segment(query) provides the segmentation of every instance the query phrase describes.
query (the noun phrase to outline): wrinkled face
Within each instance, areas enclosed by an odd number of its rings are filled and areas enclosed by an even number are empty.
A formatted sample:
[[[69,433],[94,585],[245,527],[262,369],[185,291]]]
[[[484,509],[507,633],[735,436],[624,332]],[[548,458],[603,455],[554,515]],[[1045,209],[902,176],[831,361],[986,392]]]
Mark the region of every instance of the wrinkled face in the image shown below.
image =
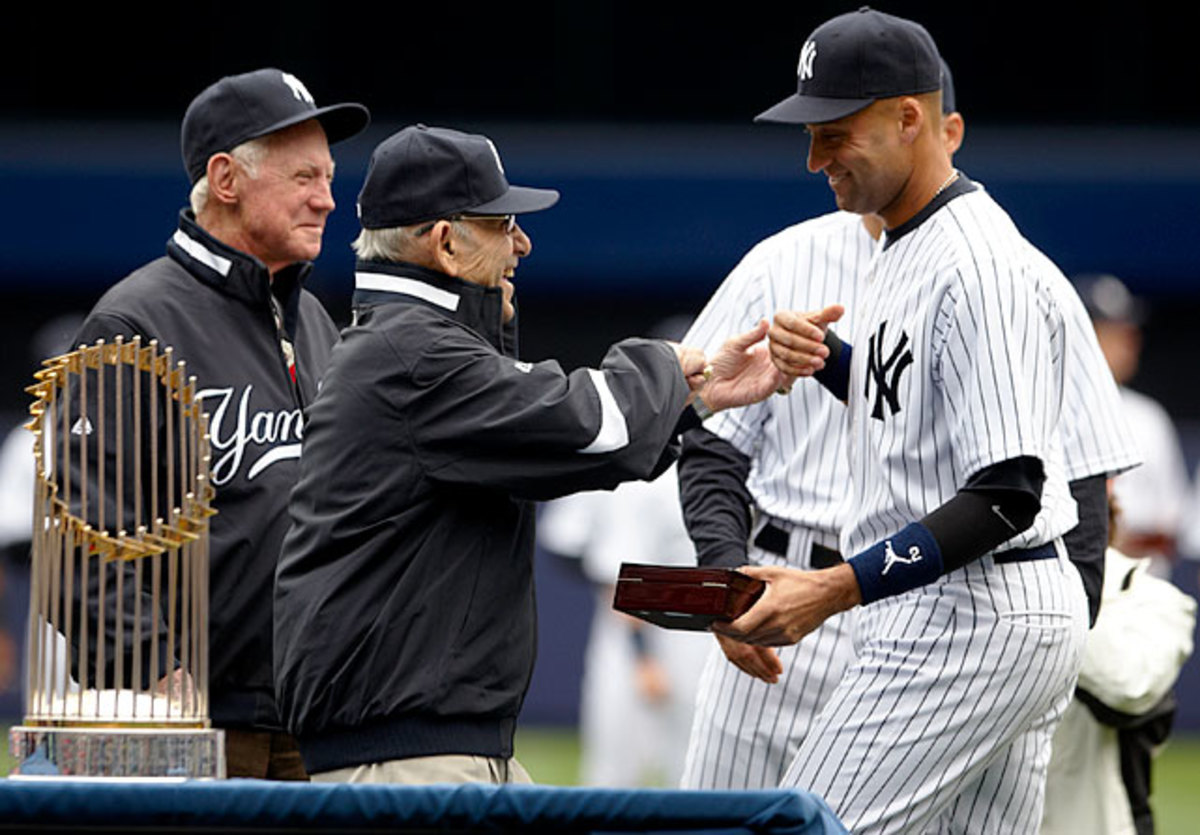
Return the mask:
[[[457,275],[465,280],[487,287],[501,287],[503,292],[503,313],[505,322],[511,321],[516,312],[512,302],[514,291],[512,280],[520,258],[527,256],[532,250],[531,241],[519,225],[514,223],[510,231],[506,219],[493,217],[483,218],[465,217],[457,222],[467,226],[463,233],[456,236],[460,250]]]
[[[825,174],[840,209],[860,214],[882,213],[897,200],[909,178],[911,169],[900,138],[900,116],[896,99],[883,99],[854,114],[832,122],[806,125],[810,140],[807,164],[811,172]]]
[[[316,120],[310,120],[270,135],[267,157],[258,167],[258,178],[250,178],[243,169],[238,176],[238,221],[242,249],[264,262],[272,273],[288,264],[315,259],[320,253],[325,221],[335,205],[331,193],[334,165],[323,128]]]

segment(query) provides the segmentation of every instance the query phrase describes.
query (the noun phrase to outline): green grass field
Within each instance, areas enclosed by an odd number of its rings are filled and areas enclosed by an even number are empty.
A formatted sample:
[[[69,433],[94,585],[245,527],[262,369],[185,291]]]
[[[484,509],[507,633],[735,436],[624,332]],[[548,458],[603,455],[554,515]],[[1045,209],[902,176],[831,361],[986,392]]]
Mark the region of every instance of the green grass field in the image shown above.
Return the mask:
[[[1197,831],[1200,818],[1200,736],[1181,736],[1171,741],[1156,762],[1152,801],[1156,813],[1157,835],[1192,835]],[[578,784],[579,741],[574,729],[529,727],[517,732],[516,756],[540,784],[570,786]],[[0,755],[0,776],[6,776],[14,764],[7,750],[7,726],[3,725],[6,745]]]
[[[1200,736],[1181,736],[1172,740],[1156,760],[1152,800],[1155,811],[1157,835],[1194,835],[1200,828],[1200,758]],[[516,756],[538,782],[553,785],[577,785],[579,744],[574,730],[535,728],[519,730],[516,742]]]

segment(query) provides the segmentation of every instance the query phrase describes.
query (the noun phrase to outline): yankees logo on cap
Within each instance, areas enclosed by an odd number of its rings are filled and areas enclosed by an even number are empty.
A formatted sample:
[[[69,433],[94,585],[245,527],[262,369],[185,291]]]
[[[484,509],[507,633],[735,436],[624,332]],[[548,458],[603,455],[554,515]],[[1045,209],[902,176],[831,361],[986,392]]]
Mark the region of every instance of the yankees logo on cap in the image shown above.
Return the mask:
[[[799,81],[805,81],[811,79],[813,74],[813,64],[816,54],[816,44],[811,39],[805,42],[801,51],[798,63],[797,76]]]
[[[831,19],[814,30],[802,47],[797,68],[797,92],[757,116],[754,121],[811,124],[833,121],[855,113],[879,99],[930,92],[941,88],[941,61],[933,39],[921,24],[863,7],[858,10]]]

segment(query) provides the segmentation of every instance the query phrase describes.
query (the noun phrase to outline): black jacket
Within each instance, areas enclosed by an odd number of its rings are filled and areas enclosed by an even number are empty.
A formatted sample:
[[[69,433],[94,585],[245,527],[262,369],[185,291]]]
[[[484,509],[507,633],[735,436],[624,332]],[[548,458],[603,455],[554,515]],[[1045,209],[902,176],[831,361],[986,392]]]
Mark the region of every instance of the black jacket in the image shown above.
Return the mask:
[[[657,475],[674,456],[668,451],[688,390],[673,351],[663,342],[630,339],[611,348],[598,370],[580,369],[567,375],[555,360],[528,364],[515,359],[514,328],[501,324],[501,292],[405,264],[359,263],[355,324],[344,331],[307,425],[301,477],[291,503],[292,522],[278,570],[275,604],[277,694],[286,727],[297,736],[307,769],[316,772],[372,762],[436,754],[511,755],[514,725],[531,676],[536,640],[533,581],[534,501]]]
[[[286,501],[298,474],[303,409],[314,396],[337,335],[335,326],[317,299],[301,287],[312,266],[304,262],[279,271],[273,283],[264,264],[213,239],[184,211],[177,231],[167,244],[167,254],[135,271],[107,291],[86,318],[74,344],[137,336],[174,348],[175,360],[186,360],[188,374],[196,377],[199,396],[211,418],[212,478],[216,494],[210,532],[210,677],[212,718],[218,726],[280,728],[271,679],[271,594],[275,565],[287,526]],[[283,353],[270,293],[277,298],[286,332],[294,346],[297,372],[294,384]]]

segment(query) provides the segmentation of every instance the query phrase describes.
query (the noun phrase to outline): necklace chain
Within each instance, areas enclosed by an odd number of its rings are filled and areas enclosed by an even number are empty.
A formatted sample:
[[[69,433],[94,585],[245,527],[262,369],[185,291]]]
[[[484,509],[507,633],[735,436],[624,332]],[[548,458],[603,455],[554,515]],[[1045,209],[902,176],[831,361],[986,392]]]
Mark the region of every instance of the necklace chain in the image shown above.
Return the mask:
[[[941,185],[935,193],[934,198],[938,196],[959,176],[959,172],[955,169],[952,169],[951,173],[945,181]]]

